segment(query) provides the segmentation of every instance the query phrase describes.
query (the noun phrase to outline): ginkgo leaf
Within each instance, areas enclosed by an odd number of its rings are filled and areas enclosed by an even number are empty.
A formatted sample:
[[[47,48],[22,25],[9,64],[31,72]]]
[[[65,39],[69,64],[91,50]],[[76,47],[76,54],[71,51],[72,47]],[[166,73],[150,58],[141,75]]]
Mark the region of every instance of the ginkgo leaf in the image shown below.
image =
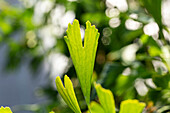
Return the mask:
[[[105,113],[115,113],[115,104],[113,95],[111,91],[106,89],[102,88],[100,84],[96,84],[95,82],[94,86],[95,84],[95,88],[99,99],[100,103],[101,104],[103,108]]]
[[[90,107],[91,113],[105,113],[103,107],[98,103],[94,101],[93,100],[90,104]],[[87,111],[87,113],[90,113],[90,111]]]
[[[68,76],[66,74],[64,77],[64,83],[65,87],[64,87],[62,82],[59,76],[55,78],[57,79],[56,80],[55,83],[56,81],[56,86],[59,93],[64,100],[71,109],[76,113],[81,113],[81,111],[77,101],[77,98],[76,98],[72,83]]]
[[[9,107],[5,107],[1,106],[0,109],[0,113],[12,113],[11,109]]]
[[[97,94],[99,98],[100,103],[103,109],[104,109],[104,113],[116,113],[115,110],[115,104],[113,95],[111,91],[106,89],[102,88],[100,84],[96,84],[95,82],[94,86],[95,84],[95,88],[97,92]],[[137,100],[126,100],[121,103],[120,112],[118,113],[142,113],[143,110],[145,106],[145,103],[141,103]],[[95,111],[94,113],[96,113]]]
[[[143,110],[145,106],[145,103],[141,103],[137,100],[126,100],[122,102],[120,108],[120,112],[118,113],[142,113]]]
[[[76,72],[78,76],[83,93],[87,104],[89,105],[90,103],[90,98],[91,82],[94,65],[96,53],[98,42],[99,35],[98,31],[93,24],[93,26],[91,26],[91,24],[88,20],[86,23],[86,27],[84,41],[84,48],[83,46],[80,31],[80,26],[78,20],[74,19],[72,26],[71,24],[68,25],[67,34],[64,38],[67,44],[72,60],[75,67]]]

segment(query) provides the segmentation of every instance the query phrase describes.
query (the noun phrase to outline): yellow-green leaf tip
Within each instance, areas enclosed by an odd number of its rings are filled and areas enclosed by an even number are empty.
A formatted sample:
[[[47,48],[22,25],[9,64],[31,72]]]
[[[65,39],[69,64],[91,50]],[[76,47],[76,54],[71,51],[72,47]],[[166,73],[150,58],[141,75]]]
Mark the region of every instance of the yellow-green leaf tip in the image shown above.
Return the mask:
[[[96,84],[95,82],[95,87],[96,89],[100,89],[101,91],[105,93],[112,94],[110,90],[106,89],[104,89],[100,84]]]
[[[111,91],[107,89],[105,89],[99,84],[94,83],[95,88],[98,96],[99,98],[100,103],[102,106],[105,112],[106,113],[115,113],[115,104],[113,95]]]
[[[122,102],[120,108],[120,113],[142,113],[143,110],[145,106],[145,103],[140,102],[137,100],[126,100]]]
[[[90,111],[87,111],[87,113],[105,113],[105,112],[102,106],[98,103],[94,101],[93,100],[90,104]]]
[[[78,78],[79,79],[83,94],[88,105],[90,104],[90,98],[91,82],[93,71],[95,59],[98,42],[99,35],[98,30],[94,27],[96,26],[91,26],[91,24],[88,20],[86,23],[86,27],[84,39],[84,43],[83,45],[82,43],[79,21],[75,19],[72,24],[69,24],[66,33],[68,34],[64,38],[67,45],[76,71]],[[83,46],[84,45],[84,48]]]
[[[145,103],[140,102],[137,100],[126,100],[121,103],[123,104],[137,104],[141,106],[145,106]]]
[[[90,21],[87,21],[86,24],[86,28],[89,28],[91,25]]]
[[[0,113],[12,113],[11,109],[9,107],[5,107],[1,106],[0,109]]]
[[[68,76],[66,74],[64,77],[64,83],[65,87],[64,87],[62,82],[59,76],[56,77],[56,85],[58,92],[69,107],[76,113],[81,113],[81,111],[77,101],[77,98],[76,98],[72,83]]]

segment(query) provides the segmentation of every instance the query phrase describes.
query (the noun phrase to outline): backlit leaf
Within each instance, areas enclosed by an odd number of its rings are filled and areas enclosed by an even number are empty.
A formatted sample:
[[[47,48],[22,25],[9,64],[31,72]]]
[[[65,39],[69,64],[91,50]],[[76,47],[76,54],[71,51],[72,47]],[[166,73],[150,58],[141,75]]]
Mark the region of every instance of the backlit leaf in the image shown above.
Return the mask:
[[[64,82],[65,88],[63,85],[61,80],[59,76],[57,77],[56,78],[56,83],[57,89],[59,93],[70,108],[76,113],[81,113],[81,111],[77,101],[77,99],[74,92],[73,86],[71,81],[67,75],[66,74],[64,78]]]
[[[103,107],[101,105],[94,101],[93,100],[90,104],[91,113],[101,113],[105,113]],[[89,111],[86,113],[90,113]]]
[[[115,113],[115,104],[113,95],[111,91],[106,89],[102,88],[100,84],[95,84],[95,89],[96,87],[97,94],[99,98],[100,104],[101,104],[103,108],[105,113]]]
[[[9,107],[5,107],[1,106],[0,109],[0,113],[12,113],[11,109]]]
[[[86,26],[84,42],[84,48],[83,46],[81,38],[80,30],[80,26],[78,20],[74,20],[73,24],[71,25],[70,23],[68,26],[67,32],[67,36],[64,37],[68,47],[71,57],[77,73],[84,96],[87,104],[89,105],[90,103],[90,98],[91,82],[94,65],[94,64],[96,53],[98,42],[99,35],[98,31],[93,24],[93,26],[90,25],[92,24],[88,21],[86,22]]]
[[[120,112],[118,113],[142,113],[143,109],[144,109],[145,105],[144,103],[141,103],[137,100],[126,100],[122,102],[120,108]]]

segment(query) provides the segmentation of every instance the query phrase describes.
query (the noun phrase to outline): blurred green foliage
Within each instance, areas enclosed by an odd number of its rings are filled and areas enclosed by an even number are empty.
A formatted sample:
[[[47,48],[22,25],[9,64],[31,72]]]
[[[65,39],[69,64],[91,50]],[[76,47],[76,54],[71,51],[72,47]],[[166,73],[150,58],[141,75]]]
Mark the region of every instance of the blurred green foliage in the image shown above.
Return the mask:
[[[24,0],[20,1],[20,5],[16,6],[1,0],[0,3],[0,47],[7,46],[7,60],[4,68],[9,70],[16,69],[27,58],[32,71],[36,73],[46,59],[52,53],[60,53],[68,57],[70,57],[64,38],[65,32],[67,28],[62,26],[64,20],[63,15],[70,11],[74,13],[76,19],[78,19],[82,28],[84,28],[86,20],[88,20],[97,27],[100,33],[99,42],[94,69],[94,77],[104,88],[109,89],[113,92],[116,103],[115,104],[116,108],[120,109],[120,101],[128,99],[137,99],[146,103],[145,113],[165,113],[170,111],[170,42],[166,37],[163,31],[169,32],[169,27],[163,21],[161,12],[162,9],[161,4],[166,0],[127,0],[127,7],[122,5],[124,9],[118,6],[114,6],[114,2],[109,0],[44,0],[53,5],[49,7],[45,5],[40,7],[39,4],[45,4],[43,0]],[[37,110],[31,110],[38,113],[47,112],[52,110],[58,113],[71,113],[70,109],[63,104],[61,99],[58,95],[57,91],[51,86],[53,85],[49,83],[49,85],[42,88],[42,90],[47,97],[48,95],[50,101],[48,103],[38,104]],[[83,95],[79,85],[75,85],[75,92],[80,106],[84,111],[88,110],[86,106],[82,95]],[[159,29],[157,35],[148,35],[145,31],[145,27],[151,22],[156,22]],[[73,66],[71,66],[66,73],[72,79],[73,83],[78,84],[75,78],[75,70]],[[48,36],[52,36],[54,44],[47,48],[44,43],[48,41]],[[91,101],[97,101],[95,88],[92,86],[91,95]],[[135,28],[131,28],[134,24],[127,21],[136,22],[141,26]],[[58,17],[54,14],[56,8],[64,10],[59,10]],[[50,33],[56,26],[58,28],[54,33]],[[50,26],[52,26],[51,30],[43,29]],[[39,32],[47,33],[47,35],[42,34]],[[65,20],[69,20],[68,16]],[[50,75],[50,71],[49,69],[48,75]],[[38,8],[38,14],[37,11],[37,6]]]

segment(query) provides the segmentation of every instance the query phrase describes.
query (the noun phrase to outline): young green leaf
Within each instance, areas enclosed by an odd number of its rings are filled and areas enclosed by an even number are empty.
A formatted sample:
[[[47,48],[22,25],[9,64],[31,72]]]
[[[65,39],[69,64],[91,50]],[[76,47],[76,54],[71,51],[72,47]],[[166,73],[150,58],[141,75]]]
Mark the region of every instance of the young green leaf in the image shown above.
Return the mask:
[[[67,34],[64,38],[67,44],[72,60],[75,67],[76,72],[78,76],[83,93],[87,104],[89,105],[90,103],[90,95],[91,85],[91,81],[94,65],[94,64],[96,53],[98,42],[99,35],[98,31],[93,24],[93,26],[91,26],[91,24],[88,20],[86,23],[86,27],[84,41],[84,48],[83,46],[80,31],[80,26],[78,20],[74,19],[72,26],[71,24],[68,25]]]
[[[103,107],[101,105],[94,101],[93,100],[90,104],[90,107],[91,113],[105,113]],[[88,110],[87,113],[90,113]]]
[[[0,109],[0,113],[12,113],[11,109],[9,107],[5,107],[1,106]]]
[[[65,75],[64,78],[64,82],[65,88],[63,85],[61,80],[59,76],[55,78],[57,79],[56,80],[55,83],[56,81],[56,86],[59,93],[70,108],[76,113],[81,113],[81,111],[77,101],[77,99],[74,92],[73,86],[71,81],[67,75]]]
[[[137,100],[126,100],[122,102],[120,108],[120,112],[118,113],[142,113],[143,109],[144,109],[145,105],[144,103],[141,103]]]
[[[95,84],[95,87],[97,94],[99,98],[100,104],[101,104],[103,108],[105,113],[116,113],[115,110],[115,104],[113,95],[111,91],[106,89],[102,88],[100,84],[96,84],[95,82],[94,86]]]
[[[116,113],[115,111],[115,107],[114,98],[112,92],[109,90],[105,90],[107,89],[102,88],[100,84],[96,84],[95,82],[94,86],[95,84],[95,88],[97,92],[97,94],[99,98],[100,103],[104,111],[104,113]],[[144,109],[145,105],[144,103],[139,103],[139,101],[137,100],[126,100],[121,103],[120,112],[118,113],[142,113],[143,109]],[[97,113],[95,107],[96,109],[96,105],[94,106],[90,106],[91,108],[92,113]],[[101,106],[97,106],[98,108]],[[103,113],[102,111],[101,113]]]

